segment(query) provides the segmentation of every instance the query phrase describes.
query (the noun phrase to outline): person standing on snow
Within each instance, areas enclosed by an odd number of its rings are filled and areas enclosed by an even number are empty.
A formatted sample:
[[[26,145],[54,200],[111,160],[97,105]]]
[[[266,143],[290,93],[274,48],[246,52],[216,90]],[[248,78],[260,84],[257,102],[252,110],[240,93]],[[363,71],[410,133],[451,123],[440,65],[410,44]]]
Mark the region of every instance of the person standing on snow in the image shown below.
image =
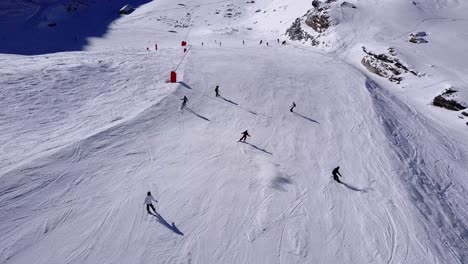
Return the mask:
[[[261,45],[263,41],[261,39],[259,43]]]
[[[293,110],[296,106],[295,102],[292,102],[292,106],[290,108],[290,112],[293,112]]]
[[[217,97],[221,96],[219,94],[219,86],[217,85],[215,89],[215,93],[216,97]]]
[[[250,136],[247,130],[246,130],[240,134],[242,134],[242,137],[240,138],[238,142],[245,142],[248,136],[249,138]]]
[[[342,177],[342,176],[339,171],[340,166],[339,168],[339,166],[337,167],[334,169],[333,169],[332,173],[334,180],[338,182],[338,183],[342,183],[338,177],[338,176]]]
[[[181,108],[185,108],[187,101],[188,103],[188,99],[185,95],[183,99],[181,99],[183,102]]]
[[[152,201],[158,202],[157,199],[156,201],[149,190],[145,199],[144,204],[146,204],[146,207],[148,214],[152,214],[150,210],[150,207],[154,212],[154,214],[158,215],[158,214],[155,208],[152,203]]]

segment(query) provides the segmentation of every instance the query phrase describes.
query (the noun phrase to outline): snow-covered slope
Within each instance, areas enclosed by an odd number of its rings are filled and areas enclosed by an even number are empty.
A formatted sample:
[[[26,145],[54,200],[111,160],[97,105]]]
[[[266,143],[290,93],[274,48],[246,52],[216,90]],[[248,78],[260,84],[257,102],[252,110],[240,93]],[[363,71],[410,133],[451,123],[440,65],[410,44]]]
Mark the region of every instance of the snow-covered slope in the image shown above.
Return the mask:
[[[458,100],[466,100],[466,4],[462,1],[350,1],[356,8],[342,7],[342,1],[328,1],[331,26],[322,34],[316,34],[319,45],[290,41],[284,32],[311,8],[310,1],[178,1],[160,0],[141,5],[131,14],[111,22],[106,17],[105,35],[87,35],[82,45],[70,46],[60,38],[52,51],[84,49],[80,51],[28,56],[0,55],[0,258],[1,263],[398,263],[468,263],[467,127],[461,111],[455,112],[432,106],[432,99],[448,86],[458,90]],[[370,72],[360,62],[365,55],[362,47],[376,54],[386,54],[417,73],[403,73],[398,84]],[[159,217],[147,214],[143,203],[147,190],[158,200]],[[408,42],[409,33],[428,32],[427,43],[416,44]],[[20,46],[15,53],[32,54],[48,52],[47,45],[36,49]],[[75,17],[65,17],[61,31],[65,32],[76,27]],[[343,185],[332,180],[331,170],[340,165]],[[179,83],[166,83],[171,70],[177,70]],[[236,143],[245,129],[251,134],[246,143]],[[34,23],[29,20],[23,32],[37,32]],[[85,18],[87,10],[100,10],[101,2],[92,2],[99,6],[79,11]],[[14,40],[0,45],[11,53]],[[186,95],[189,100],[186,108],[180,110],[181,100]],[[190,45],[187,54],[180,45],[186,39]],[[221,98],[213,95],[216,84],[220,86]],[[288,112],[293,100],[297,105],[294,113]],[[47,36],[71,36],[57,32]]]

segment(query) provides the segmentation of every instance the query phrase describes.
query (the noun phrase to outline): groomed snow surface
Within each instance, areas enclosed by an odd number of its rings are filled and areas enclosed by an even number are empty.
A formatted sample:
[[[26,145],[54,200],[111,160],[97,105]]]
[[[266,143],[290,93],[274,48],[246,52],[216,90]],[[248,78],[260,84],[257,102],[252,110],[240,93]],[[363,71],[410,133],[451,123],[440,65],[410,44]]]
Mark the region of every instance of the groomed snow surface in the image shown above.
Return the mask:
[[[464,70],[468,69],[466,46],[466,5],[454,0],[428,1],[418,6],[400,0],[385,4],[385,10],[378,9],[380,1],[349,1],[359,7],[355,14],[343,13],[335,19],[341,21],[325,39],[330,45],[325,49],[290,42],[284,46],[276,43],[290,22],[307,12],[309,1],[257,1],[253,4],[235,1],[162,1],[150,2],[112,23],[104,36],[88,39],[82,51],[73,51],[77,46],[63,48],[69,52],[49,53],[39,48],[18,53],[32,56],[0,53],[0,264],[95,263],[468,263],[468,134],[466,125],[454,113],[430,105],[430,100],[449,83],[464,93],[468,84]],[[377,51],[393,46],[402,58],[425,76],[407,77],[398,85],[370,73],[361,65],[362,45]],[[423,48],[406,43],[408,30],[422,30],[424,23],[435,32],[445,32],[448,38],[434,37]],[[147,213],[143,202],[148,190],[157,200],[158,217]],[[443,56],[444,39],[461,41]],[[343,184],[333,181],[331,171],[339,165]],[[177,69],[178,83],[168,83],[169,71]],[[251,136],[244,144],[236,142],[247,128]],[[436,16],[457,17],[452,25],[448,20],[425,20]],[[386,19],[391,13],[402,15],[401,24]],[[233,18],[224,16],[226,9],[241,13]],[[189,40],[188,52],[184,54],[180,40]],[[188,16],[187,27],[174,27]],[[399,13],[401,6],[420,10]],[[180,108],[184,95],[189,99],[186,108]],[[297,104],[294,114],[288,110],[293,101]],[[270,47],[258,44],[260,39],[270,42]],[[214,95],[216,84],[220,87],[220,98]],[[418,26],[409,29],[405,23]]]

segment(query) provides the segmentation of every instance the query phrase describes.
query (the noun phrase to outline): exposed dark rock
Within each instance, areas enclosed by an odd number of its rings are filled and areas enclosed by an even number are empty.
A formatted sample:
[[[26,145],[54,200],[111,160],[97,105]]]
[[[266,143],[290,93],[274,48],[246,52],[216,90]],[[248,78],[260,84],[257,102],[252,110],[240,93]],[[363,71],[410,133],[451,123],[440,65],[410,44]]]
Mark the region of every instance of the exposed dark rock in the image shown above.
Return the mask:
[[[390,56],[385,54],[376,54],[367,50],[364,46],[363,50],[366,54],[361,61],[361,64],[367,68],[369,72],[376,74],[380,76],[388,79],[393,82],[399,83],[404,79],[399,75],[409,72],[416,76],[419,75],[415,71],[410,69],[402,63],[399,59],[395,57],[396,54],[393,49],[388,51],[392,52]]]
[[[411,33],[408,41],[412,43],[418,44],[423,43],[428,43],[428,41],[423,38],[429,35],[425,32],[418,32],[416,33]]]
[[[314,44],[316,42],[313,36],[312,36],[303,30],[301,26],[301,18],[297,18],[293,23],[291,27],[287,29],[286,34],[292,40],[302,40],[307,41],[311,40]]]
[[[326,45],[326,43],[322,41],[320,43],[319,39],[327,30],[332,24],[332,21],[330,21],[330,16],[328,12],[331,7],[329,4],[337,1],[335,0],[328,0],[324,2],[320,2],[319,0],[313,0],[312,3],[313,8],[308,11],[305,15],[295,20],[290,28],[287,29],[286,34],[292,40],[297,40],[310,41],[313,46],[321,44]],[[304,30],[301,26],[305,24],[319,34],[314,34],[313,32]]]
[[[306,24],[317,32],[320,33],[324,32],[325,30],[329,28],[330,25],[329,18],[328,14],[311,12],[307,17],[305,21]]]
[[[341,5],[341,7],[349,8],[353,8],[355,9],[357,8],[354,4],[344,1]]]
[[[320,5],[320,2],[318,0],[314,0],[312,1],[312,5],[315,9],[319,9]]]
[[[448,109],[448,110],[457,111],[462,110],[467,108],[465,107],[458,102],[454,100],[444,98],[442,95],[439,95],[435,97],[433,101],[433,105],[436,106]]]
[[[454,99],[454,94],[458,92],[457,91],[451,88],[448,89],[444,91],[439,95],[434,98],[433,103],[434,106],[442,107],[443,108],[454,111],[458,111],[466,109],[466,106],[459,102]]]
[[[468,117],[468,112],[463,111],[461,114],[464,116]]]

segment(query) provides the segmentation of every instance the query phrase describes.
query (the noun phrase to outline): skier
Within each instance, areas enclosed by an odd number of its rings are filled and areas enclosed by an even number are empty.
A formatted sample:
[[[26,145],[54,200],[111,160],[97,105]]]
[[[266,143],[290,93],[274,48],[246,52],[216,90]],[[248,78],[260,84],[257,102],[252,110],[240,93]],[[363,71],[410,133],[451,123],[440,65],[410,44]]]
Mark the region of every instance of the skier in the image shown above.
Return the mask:
[[[221,46],[221,44],[223,43],[219,42],[219,46]]]
[[[250,137],[250,136],[247,130],[246,130],[240,134],[242,134],[241,140],[240,138],[238,142],[245,142],[247,138],[247,136]]]
[[[269,46],[269,44],[270,43],[266,42],[266,45]]]
[[[243,41],[243,45],[245,45],[245,41],[243,39],[242,43]]]
[[[286,45],[286,40],[284,40],[283,42],[282,40],[282,45]]]
[[[292,106],[290,108],[290,112],[293,112],[293,110],[296,106],[295,102],[292,102]]]
[[[338,182],[338,183],[342,183],[338,177],[338,176],[342,177],[342,176],[339,171],[340,166],[339,168],[339,166],[335,168],[335,170],[334,168],[332,172],[334,180]]]
[[[202,41],[201,45],[204,46],[204,43]]]
[[[216,97],[217,97],[221,96],[219,94],[219,86],[217,85],[215,89],[215,93]]]
[[[261,39],[259,43],[261,45],[263,41]]]
[[[183,99],[181,99],[183,102],[181,108],[181,109],[185,107],[187,102],[188,102],[188,99],[185,95]]]
[[[278,43],[280,43],[280,39],[278,37],[277,42]]]
[[[158,202],[157,199],[156,201],[149,190],[145,199],[144,204],[146,204],[146,208],[148,213],[151,214],[150,207],[154,212],[154,214],[158,215],[158,214],[155,208],[152,203],[152,201]]]

